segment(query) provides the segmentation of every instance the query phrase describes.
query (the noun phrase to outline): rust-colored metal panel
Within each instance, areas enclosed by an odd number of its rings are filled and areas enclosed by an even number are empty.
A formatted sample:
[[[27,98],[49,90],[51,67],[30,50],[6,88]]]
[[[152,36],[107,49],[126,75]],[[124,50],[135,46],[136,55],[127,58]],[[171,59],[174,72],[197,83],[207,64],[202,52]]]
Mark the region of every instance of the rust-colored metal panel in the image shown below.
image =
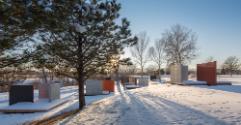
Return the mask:
[[[197,80],[200,81],[206,81],[208,85],[215,85],[217,84],[216,69],[216,61],[214,62],[210,62],[201,64],[197,64]]]
[[[44,84],[39,84],[39,88],[38,86],[39,90],[39,98],[42,98],[40,99],[45,98],[49,98],[48,87],[49,87],[47,83],[42,83]]]
[[[103,80],[103,90],[106,91],[114,92],[114,87],[115,85],[113,80]]]

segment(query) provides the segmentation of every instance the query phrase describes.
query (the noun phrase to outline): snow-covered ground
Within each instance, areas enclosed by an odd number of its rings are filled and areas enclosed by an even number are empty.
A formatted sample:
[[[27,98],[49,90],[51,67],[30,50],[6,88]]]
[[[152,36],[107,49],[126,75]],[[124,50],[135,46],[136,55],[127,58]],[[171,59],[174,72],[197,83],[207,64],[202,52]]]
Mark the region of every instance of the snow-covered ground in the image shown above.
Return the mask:
[[[51,110],[47,112],[29,113],[22,113],[10,114],[0,113],[0,125],[13,125],[27,123],[32,121],[39,120],[51,117],[62,113],[78,109],[78,92],[77,94],[78,87],[76,86],[68,86],[70,87],[65,87],[61,88],[61,98],[69,98],[70,101],[67,102],[58,107]],[[87,106],[88,105],[96,101],[113,95],[114,94],[111,94],[107,95],[91,96],[87,96],[85,97],[86,101]],[[0,107],[4,107],[4,106],[8,105],[8,94],[7,92],[5,93],[0,93]],[[36,89],[34,92],[35,100],[38,98],[38,92]]]
[[[241,76],[218,76],[218,81],[231,81],[234,85],[230,86],[226,85],[220,86],[183,86],[163,84],[152,82],[150,86],[131,90],[126,90],[120,85],[116,86],[116,91],[114,94],[97,96],[86,96],[87,107],[77,115],[68,117],[56,124],[84,124],[88,125],[93,124],[100,124],[139,125],[186,124],[210,124],[214,125],[231,124],[241,124]],[[8,114],[0,113],[0,125],[15,125],[51,117],[68,111],[74,110],[78,108],[78,100],[77,87],[74,86],[61,88],[61,96],[70,98],[70,101],[52,110],[47,112],[16,114]],[[0,107],[8,105],[8,93],[0,93]],[[163,79],[168,82],[169,76],[164,76]],[[35,98],[38,98],[38,91],[35,91]]]
[[[234,84],[241,85],[241,75],[232,75],[234,76],[226,75],[217,75],[217,80],[220,81],[225,81],[232,82],[232,84]],[[170,81],[170,75],[162,75],[162,80],[165,81]],[[189,80],[196,80],[196,77],[189,77]]]
[[[202,125],[214,125],[237,124],[241,124],[241,94],[237,93],[197,87],[191,86],[183,86],[163,84],[153,84],[148,87],[131,90],[127,90],[119,89],[123,91],[121,91],[116,95],[94,103],[88,107],[78,114],[67,118],[56,124],[65,124],[69,125],[80,124],[90,125],[94,124],[103,125],[111,124],[118,125],[155,125],[178,124],[191,125],[195,124]]]
[[[241,85],[241,75],[232,75],[234,76],[226,75],[218,75],[217,77],[218,81],[227,81],[232,82],[233,85]]]

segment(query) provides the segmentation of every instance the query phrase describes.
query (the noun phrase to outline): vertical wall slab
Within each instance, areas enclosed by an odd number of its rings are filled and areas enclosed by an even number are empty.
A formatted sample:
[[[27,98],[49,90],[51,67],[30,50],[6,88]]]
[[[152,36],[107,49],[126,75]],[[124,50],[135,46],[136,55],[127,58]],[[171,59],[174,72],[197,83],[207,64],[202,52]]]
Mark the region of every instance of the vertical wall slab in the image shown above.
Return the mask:
[[[42,99],[49,99],[51,101],[58,99],[60,99],[60,93],[61,83],[42,83],[44,84],[40,84],[39,87],[39,98]]]
[[[9,96],[9,104],[12,105],[19,102],[34,102],[34,90],[33,85],[13,85],[10,87]]]
[[[129,77],[123,77],[121,78],[121,82],[124,86],[126,83],[129,83]]]
[[[105,91],[114,92],[115,82],[112,80],[103,80],[103,90]]]
[[[172,65],[170,68],[171,74],[171,82],[174,83],[184,83],[182,82],[188,80],[188,66],[185,66],[181,64],[174,64],[176,65]]]
[[[151,75],[150,78],[152,80],[156,80],[157,78],[157,76],[155,75]]]
[[[102,81],[98,80],[87,80],[86,83],[86,94],[84,95],[99,95],[103,94],[103,92]]]
[[[130,85],[131,84],[137,85],[137,78],[130,76],[128,82],[129,80]]]
[[[58,99],[60,99],[60,84],[59,83],[55,83],[53,84],[49,84],[49,91],[48,89],[49,93],[48,91],[49,96],[49,100],[52,101]]]
[[[200,81],[206,81],[208,85],[216,85],[217,83],[217,79],[216,74],[217,76],[216,69],[216,61],[212,62],[200,64],[197,64],[197,80]]]
[[[140,87],[141,86],[148,86],[149,85],[150,77],[151,76],[140,76],[138,79]]]
[[[49,98],[49,92],[48,91],[49,85],[45,83],[44,84],[40,84],[38,85],[39,93],[39,97],[40,99],[44,99]]]

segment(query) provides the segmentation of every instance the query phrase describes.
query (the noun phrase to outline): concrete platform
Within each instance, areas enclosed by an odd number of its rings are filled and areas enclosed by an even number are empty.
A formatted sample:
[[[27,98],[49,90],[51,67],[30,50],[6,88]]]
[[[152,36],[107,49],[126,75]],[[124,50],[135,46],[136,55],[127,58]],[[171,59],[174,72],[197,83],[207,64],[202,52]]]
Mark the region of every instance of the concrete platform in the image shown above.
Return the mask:
[[[55,108],[69,101],[68,99],[56,100],[50,102],[48,99],[41,99],[33,103],[29,102],[23,102],[15,104],[8,106],[2,107],[0,108],[0,112],[9,113],[26,113],[41,112],[45,112]]]
[[[218,80],[217,85],[232,85],[232,83],[228,81],[219,81]]]
[[[207,85],[209,84],[205,81],[201,81],[187,80],[187,81],[182,82],[184,83],[178,83],[168,82],[171,84],[184,85],[184,86],[195,85],[193,86],[198,85]],[[232,85],[232,83],[227,81],[218,81],[216,85],[213,86],[224,85]]]
[[[133,89],[140,88],[140,86],[136,85],[125,85],[125,88],[128,89]]]

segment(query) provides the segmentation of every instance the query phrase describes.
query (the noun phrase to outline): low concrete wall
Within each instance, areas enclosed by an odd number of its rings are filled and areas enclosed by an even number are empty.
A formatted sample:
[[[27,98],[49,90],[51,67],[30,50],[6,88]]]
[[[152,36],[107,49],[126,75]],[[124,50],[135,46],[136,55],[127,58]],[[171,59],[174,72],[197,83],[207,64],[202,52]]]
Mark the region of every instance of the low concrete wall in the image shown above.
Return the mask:
[[[103,94],[103,90],[102,81],[98,80],[87,80],[86,83],[86,91],[85,95],[99,95]]]
[[[149,85],[150,77],[151,76],[146,75],[140,76],[142,75],[133,75],[129,76],[129,84],[134,84],[140,86],[148,86]]]

